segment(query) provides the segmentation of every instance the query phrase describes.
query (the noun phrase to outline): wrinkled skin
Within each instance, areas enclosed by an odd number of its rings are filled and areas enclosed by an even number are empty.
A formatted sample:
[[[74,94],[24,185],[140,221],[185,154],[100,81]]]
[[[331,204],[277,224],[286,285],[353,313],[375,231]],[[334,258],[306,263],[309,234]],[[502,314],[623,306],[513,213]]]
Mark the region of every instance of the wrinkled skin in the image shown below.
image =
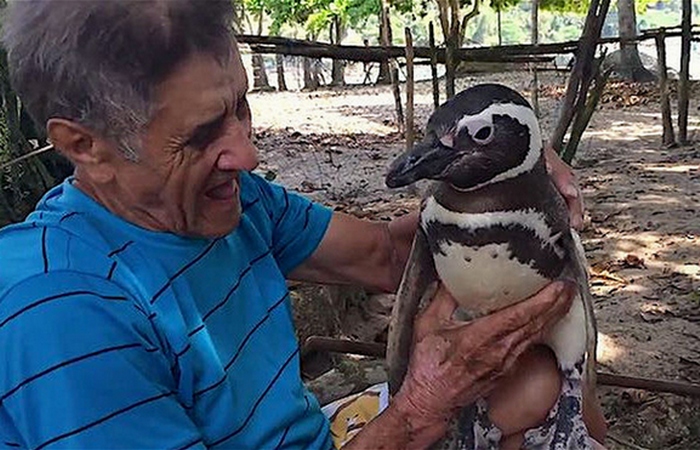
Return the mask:
[[[229,59],[220,62],[211,55],[195,53],[180,63],[156,89],[153,102],[153,115],[139,136],[138,161],[130,161],[119,152],[116,143],[109,139],[66,119],[50,119],[48,129],[52,141],[76,166],[75,185],[117,215],[145,229],[174,233],[183,236],[210,238],[224,235],[235,229],[240,219],[238,173],[242,170],[252,170],[258,163],[256,150],[251,141],[251,114],[246,98],[247,79],[238,51],[233,50]]]
[[[413,418],[418,427],[429,427],[439,438],[445,431],[449,420],[457,409],[487,395],[503,375],[507,373],[521,354],[531,345],[540,341],[546,334],[548,327],[565,315],[571,305],[575,287],[569,283],[557,282],[551,284],[530,299],[478,320],[466,323],[453,321],[452,316],[457,306],[454,300],[442,286],[432,302],[415,322],[414,347],[406,378],[393,403],[406,415]]]

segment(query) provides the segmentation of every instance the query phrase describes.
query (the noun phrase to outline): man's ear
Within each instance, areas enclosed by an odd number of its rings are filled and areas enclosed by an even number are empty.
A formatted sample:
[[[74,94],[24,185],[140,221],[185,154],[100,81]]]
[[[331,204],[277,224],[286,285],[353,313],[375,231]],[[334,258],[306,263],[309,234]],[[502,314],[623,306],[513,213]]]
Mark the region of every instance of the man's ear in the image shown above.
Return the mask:
[[[47,131],[49,139],[55,148],[74,164],[80,171],[90,177],[95,183],[109,183],[114,177],[116,151],[108,142],[87,128],[73,121],[60,118],[51,118],[47,123]]]
[[[50,118],[47,123],[47,131],[48,137],[55,148],[76,165],[92,165],[98,162],[100,156],[95,145],[95,138],[91,132],[86,128],[79,124],[70,120],[59,118]]]

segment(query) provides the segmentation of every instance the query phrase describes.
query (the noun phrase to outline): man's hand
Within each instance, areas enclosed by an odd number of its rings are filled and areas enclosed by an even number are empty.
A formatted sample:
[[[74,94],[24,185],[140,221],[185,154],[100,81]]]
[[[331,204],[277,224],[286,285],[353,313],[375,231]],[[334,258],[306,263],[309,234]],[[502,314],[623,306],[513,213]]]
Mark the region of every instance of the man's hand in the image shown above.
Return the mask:
[[[417,320],[414,335],[414,346],[407,376],[393,403],[401,412],[415,438],[433,441],[439,438],[445,431],[450,418],[459,408],[474,402],[477,398],[487,395],[501,376],[508,372],[520,355],[532,344],[542,340],[550,326],[566,314],[570,307],[575,290],[571,283],[555,282],[546,287],[532,298],[480,319],[466,323],[453,321],[452,316],[457,304],[442,286],[431,303]]]
[[[584,210],[583,199],[579,189],[577,180],[572,168],[563,161],[558,155],[553,148],[549,146],[545,148],[545,158],[548,171],[553,180],[555,185],[564,198],[567,203],[569,211],[571,226],[579,231],[583,226],[583,218]]]

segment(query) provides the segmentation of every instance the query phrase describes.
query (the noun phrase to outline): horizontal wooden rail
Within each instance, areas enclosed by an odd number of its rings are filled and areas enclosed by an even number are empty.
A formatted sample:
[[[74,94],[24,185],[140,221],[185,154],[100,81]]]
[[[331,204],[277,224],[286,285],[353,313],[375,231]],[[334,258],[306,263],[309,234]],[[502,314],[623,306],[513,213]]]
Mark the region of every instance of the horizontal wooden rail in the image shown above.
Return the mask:
[[[597,372],[597,383],[601,385],[639,389],[657,392],[671,393],[685,396],[700,397],[700,385],[690,383],[626,376],[602,372]],[[321,351],[354,354],[383,358],[386,351],[386,345],[381,343],[356,341],[345,339],[315,336],[307,338],[302,349],[302,356]]]
[[[269,53],[316,58],[326,58],[362,62],[380,62],[392,58],[405,58],[405,46],[378,46],[336,45],[318,42],[272,36],[238,35],[237,39],[240,44],[247,44],[253,53]],[[518,57],[523,58],[521,62],[534,62],[527,57],[546,56],[554,56],[562,54],[574,54],[578,48],[579,40],[556,43],[496,46],[492,47],[475,47],[461,48],[457,50],[456,57],[463,61],[503,62],[505,58],[511,58]],[[619,37],[603,38],[597,41],[597,45],[625,42],[638,42],[654,39],[660,30],[644,31],[634,39],[623,39]],[[430,59],[432,54],[430,47],[414,47],[415,59]],[[445,63],[445,48],[435,48],[438,63]],[[681,37],[680,31],[665,31],[665,37]],[[692,36],[700,36],[700,28],[692,32]]]

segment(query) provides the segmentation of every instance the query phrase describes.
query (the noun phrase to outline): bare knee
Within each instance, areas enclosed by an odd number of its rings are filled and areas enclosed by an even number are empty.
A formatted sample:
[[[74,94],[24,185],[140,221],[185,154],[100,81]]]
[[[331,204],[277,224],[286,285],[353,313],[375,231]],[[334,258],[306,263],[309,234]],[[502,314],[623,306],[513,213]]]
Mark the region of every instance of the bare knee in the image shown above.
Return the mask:
[[[505,437],[540,425],[546,418],[548,413],[557,401],[561,387],[561,378],[554,355],[549,348],[542,346],[536,346],[529,350],[519,358],[511,374],[502,380],[488,398],[489,410],[489,418],[502,432]]]

